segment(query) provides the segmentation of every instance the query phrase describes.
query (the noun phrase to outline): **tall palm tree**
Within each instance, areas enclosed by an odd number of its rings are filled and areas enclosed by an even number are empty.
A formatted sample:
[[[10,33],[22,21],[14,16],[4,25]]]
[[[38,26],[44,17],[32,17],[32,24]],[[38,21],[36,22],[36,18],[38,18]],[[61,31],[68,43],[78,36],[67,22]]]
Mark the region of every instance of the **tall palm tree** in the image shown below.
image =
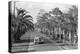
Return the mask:
[[[24,34],[26,34],[24,33],[31,30],[32,32],[34,29],[34,24],[32,23],[32,19],[33,20],[31,15],[25,15],[29,12],[21,8],[20,9],[16,8],[17,12],[17,16],[14,17],[16,18],[12,18],[12,23],[11,24],[12,26],[10,27],[14,28],[12,30],[14,34],[13,34],[15,41],[15,42],[20,41],[20,37]]]

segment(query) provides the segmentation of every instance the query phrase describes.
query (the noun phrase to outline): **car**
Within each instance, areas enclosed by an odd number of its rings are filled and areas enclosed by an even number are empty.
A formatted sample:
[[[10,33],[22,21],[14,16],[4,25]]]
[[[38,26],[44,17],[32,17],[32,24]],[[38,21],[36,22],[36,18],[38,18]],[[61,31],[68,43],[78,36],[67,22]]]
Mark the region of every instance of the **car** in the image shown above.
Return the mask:
[[[35,44],[43,44],[44,42],[44,38],[42,37],[35,37],[35,41],[34,39]]]

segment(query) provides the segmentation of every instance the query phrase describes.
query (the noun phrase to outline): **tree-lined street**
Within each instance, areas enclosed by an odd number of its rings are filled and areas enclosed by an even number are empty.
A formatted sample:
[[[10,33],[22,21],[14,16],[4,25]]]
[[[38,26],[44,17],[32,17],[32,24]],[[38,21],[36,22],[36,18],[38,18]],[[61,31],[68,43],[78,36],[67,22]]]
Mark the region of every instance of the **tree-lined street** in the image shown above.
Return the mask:
[[[74,5],[73,4],[71,8],[68,8],[70,9],[66,12],[68,13],[63,12],[59,7],[52,8],[51,10],[47,11],[44,9],[39,9],[37,14],[35,15],[38,15],[34,17],[30,14],[27,14],[31,12],[27,10],[26,10],[23,8],[14,7],[14,11],[13,11],[14,13],[11,13],[10,11],[11,25],[10,23],[11,29],[10,27],[11,31],[11,47],[12,45],[11,49],[13,49],[10,51],[14,52],[18,52],[25,51],[25,52],[32,51],[43,51],[58,50],[62,50],[73,49],[77,49],[78,47],[78,38],[77,34],[78,24],[77,20],[78,22],[78,7]],[[33,19],[37,19],[36,21],[38,22],[34,23],[33,24]],[[16,11],[16,16],[15,14],[15,9]]]

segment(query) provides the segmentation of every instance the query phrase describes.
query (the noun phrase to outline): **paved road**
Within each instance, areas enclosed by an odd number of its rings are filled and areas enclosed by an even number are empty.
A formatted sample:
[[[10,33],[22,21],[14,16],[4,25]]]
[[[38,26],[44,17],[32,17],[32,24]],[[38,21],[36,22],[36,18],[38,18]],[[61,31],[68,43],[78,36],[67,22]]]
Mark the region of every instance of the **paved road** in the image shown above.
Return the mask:
[[[62,50],[64,49],[60,46],[48,46],[50,45],[46,46],[47,45],[43,46],[39,46],[35,47],[36,51],[47,51],[58,50]]]
[[[77,49],[77,46],[70,46],[72,45],[66,46],[68,45],[64,46],[60,46],[59,43],[53,44],[43,44],[35,45],[31,43],[30,45],[23,45],[25,46],[21,45],[21,47],[19,43],[19,46],[14,46],[12,49],[13,52],[22,51],[27,51],[25,52],[32,51],[48,51],[61,50],[73,49]],[[25,42],[25,44],[26,44],[26,43]]]
[[[67,45],[69,46],[65,45],[67,46],[62,46],[51,44],[45,44],[41,45],[36,45],[35,48],[36,51],[50,51],[54,50],[52,51],[57,50],[64,50],[73,49],[77,49],[77,46]]]
[[[45,51],[56,50],[60,50],[64,49],[60,47],[62,46],[52,46],[48,44],[42,44],[44,45],[39,44],[41,45],[29,46],[17,46],[12,48],[13,52],[17,51],[15,52],[20,51]]]

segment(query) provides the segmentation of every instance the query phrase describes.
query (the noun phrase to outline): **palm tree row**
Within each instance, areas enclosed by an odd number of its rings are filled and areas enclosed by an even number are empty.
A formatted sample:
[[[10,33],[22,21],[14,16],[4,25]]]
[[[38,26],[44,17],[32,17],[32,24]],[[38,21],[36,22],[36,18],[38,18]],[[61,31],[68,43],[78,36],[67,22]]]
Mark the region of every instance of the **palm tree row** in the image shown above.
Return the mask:
[[[70,8],[70,11],[68,13],[64,13],[61,10],[59,10],[59,8],[54,8],[54,9],[52,9],[52,11],[46,12],[44,14],[42,14],[42,16],[40,15],[40,16],[38,15],[37,19],[38,19],[38,25],[40,27],[42,33],[46,33],[48,36],[51,36],[51,37],[54,36],[54,34],[56,34],[55,30],[57,31],[57,33],[63,32],[64,31],[65,34],[66,34],[66,32],[71,32],[72,36],[74,36],[75,33],[77,33],[77,16],[79,16],[77,15],[77,10],[79,10],[76,7],[74,8],[74,5],[73,8]],[[61,31],[59,32],[60,29]],[[73,11],[71,11],[72,9]],[[76,14],[74,14],[76,12]],[[56,29],[58,29],[56,30]],[[72,38],[72,39],[74,39]],[[70,12],[71,11],[71,12]],[[58,30],[58,31],[57,30]],[[62,34],[62,33],[61,33]]]

